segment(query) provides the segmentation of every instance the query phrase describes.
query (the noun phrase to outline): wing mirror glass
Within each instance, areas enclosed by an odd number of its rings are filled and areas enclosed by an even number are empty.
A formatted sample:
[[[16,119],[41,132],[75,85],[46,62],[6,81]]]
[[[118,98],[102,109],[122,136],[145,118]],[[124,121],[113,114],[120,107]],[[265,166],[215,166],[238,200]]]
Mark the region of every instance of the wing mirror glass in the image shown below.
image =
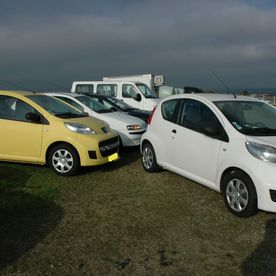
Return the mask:
[[[142,98],[140,94],[137,94],[133,96],[134,100],[138,101],[139,103],[142,99]]]
[[[219,128],[216,126],[206,125],[208,126],[203,126],[202,130],[205,135],[213,137],[219,135]]]
[[[40,115],[39,115],[35,113],[30,112],[25,114],[25,118],[29,121],[36,123],[40,123],[41,122],[41,118]]]

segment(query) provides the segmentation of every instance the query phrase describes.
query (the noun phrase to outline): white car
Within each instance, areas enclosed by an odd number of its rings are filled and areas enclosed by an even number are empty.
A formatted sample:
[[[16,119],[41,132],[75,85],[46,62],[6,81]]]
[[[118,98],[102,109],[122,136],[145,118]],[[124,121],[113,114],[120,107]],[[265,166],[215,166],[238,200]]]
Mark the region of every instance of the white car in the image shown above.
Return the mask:
[[[57,93],[52,92],[45,94],[53,96],[64,101],[82,111],[87,113],[91,116],[102,120],[108,123],[111,129],[115,130],[118,134],[120,138],[120,142],[122,146],[139,146],[142,134],[146,131],[147,125],[144,121],[135,117],[120,113],[104,106],[96,100],[88,96],[74,93]]]
[[[143,134],[141,143],[142,163],[145,170],[149,172],[157,171],[160,167],[171,171],[193,180],[223,194],[225,203],[229,211],[238,217],[248,217],[256,214],[258,209],[267,211],[276,212],[276,108],[262,101],[247,97],[221,94],[185,94],[172,96],[162,100],[150,116],[147,131]]]

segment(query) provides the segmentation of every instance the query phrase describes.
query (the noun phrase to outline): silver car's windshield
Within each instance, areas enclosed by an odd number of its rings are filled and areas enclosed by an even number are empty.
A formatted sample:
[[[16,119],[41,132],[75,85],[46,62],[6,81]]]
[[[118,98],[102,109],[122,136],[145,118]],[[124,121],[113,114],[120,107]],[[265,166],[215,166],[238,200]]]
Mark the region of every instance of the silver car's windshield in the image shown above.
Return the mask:
[[[216,101],[215,104],[234,127],[243,134],[255,136],[276,136],[276,109],[272,106],[264,102],[258,101]]]
[[[85,105],[90,108],[94,111],[98,113],[105,113],[114,112],[109,108],[108,108],[104,105],[98,102],[97,100],[90,97],[83,95],[82,95],[75,97],[75,98]]]
[[[108,100],[114,104],[120,107],[121,109],[126,110],[131,110],[135,108],[122,101],[117,99],[114,97],[108,97],[107,100]]]

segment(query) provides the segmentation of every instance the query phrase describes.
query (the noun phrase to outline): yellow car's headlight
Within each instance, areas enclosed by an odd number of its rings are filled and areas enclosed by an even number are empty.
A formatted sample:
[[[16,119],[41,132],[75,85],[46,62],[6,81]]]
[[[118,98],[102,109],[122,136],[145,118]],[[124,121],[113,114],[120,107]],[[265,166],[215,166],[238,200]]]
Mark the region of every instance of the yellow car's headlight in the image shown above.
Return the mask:
[[[77,123],[66,122],[65,124],[64,122],[65,125],[70,131],[82,134],[96,134],[96,131],[85,125]]]

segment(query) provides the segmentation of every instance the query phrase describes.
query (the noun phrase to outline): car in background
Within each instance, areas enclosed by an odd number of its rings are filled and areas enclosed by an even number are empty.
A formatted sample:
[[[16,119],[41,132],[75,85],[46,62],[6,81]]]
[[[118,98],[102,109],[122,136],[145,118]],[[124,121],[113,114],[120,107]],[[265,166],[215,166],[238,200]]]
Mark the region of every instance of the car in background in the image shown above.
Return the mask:
[[[111,129],[113,129],[119,135],[120,145],[125,146],[139,146],[142,134],[146,131],[147,125],[144,121],[135,117],[120,113],[112,109],[107,107],[100,103],[95,99],[85,95],[74,93],[70,93],[48,92],[47,95],[53,96],[59,99],[64,101],[78,109],[89,114],[91,116],[103,120],[108,123]]]
[[[4,91],[0,91],[0,122],[1,128],[0,161],[19,162],[41,164],[48,164],[56,174],[67,176],[75,174],[78,170],[80,166],[94,166],[104,164],[118,159],[118,148],[119,144],[117,134],[112,131],[106,123],[101,120],[93,118],[58,99],[43,94],[27,92]]]
[[[72,83],[71,92],[74,93],[82,93],[93,94],[106,95],[115,97],[120,100],[122,100],[131,106],[144,110],[151,111],[153,107],[157,105],[160,100],[154,91],[151,90],[145,83],[127,80],[124,81],[120,80],[107,80],[105,81],[75,81]]]
[[[223,194],[225,204],[230,212],[239,217],[248,217],[256,214],[258,209],[267,211],[276,212],[276,108],[262,101],[248,97],[219,94],[184,94],[169,97],[162,100],[150,117],[148,128],[141,141],[142,163],[145,170],[149,172],[158,171],[161,167],[193,180]]]
[[[123,101],[111,96],[106,96],[95,94],[89,94],[85,93],[85,94],[86,95],[93,98],[101,103],[107,107],[119,112],[141,119],[147,123],[150,113],[150,111],[141,110],[137,108],[135,108],[129,105]],[[84,93],[78,93],[80,94],[84,94]]]

